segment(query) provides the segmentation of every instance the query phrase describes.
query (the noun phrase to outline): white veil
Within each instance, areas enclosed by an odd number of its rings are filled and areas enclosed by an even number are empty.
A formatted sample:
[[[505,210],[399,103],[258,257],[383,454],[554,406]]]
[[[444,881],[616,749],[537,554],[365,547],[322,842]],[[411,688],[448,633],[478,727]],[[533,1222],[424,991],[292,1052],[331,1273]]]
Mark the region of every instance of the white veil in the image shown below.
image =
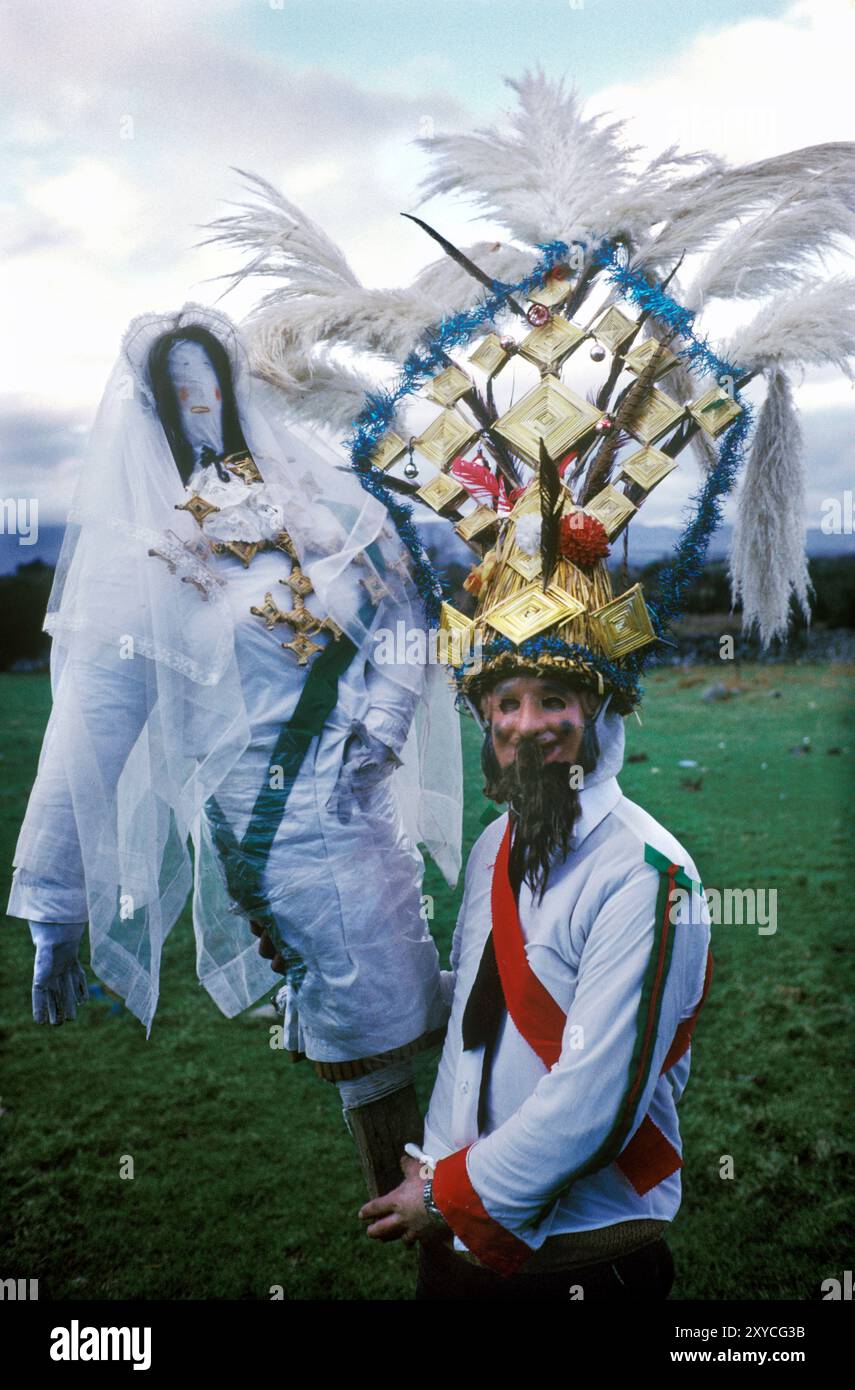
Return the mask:
[[[194,324],[211,330],[227,350],[243,435],[267,485],[283,508],[289,534],[326,611],[349,638],[371,658],[371,630],[383,620],[384,603],[367,609],[351,601],[355,586],[335,583],[357,554],[370,566],[398,615],[414,626],[423,625],[419,600],[386,510],[305,431],[273,425],[260,407],[238,332],[226,315],[189,303],[175,314],[146,314],[131,322],[99,408],[71,509],[45,621],[53,640],[51,663],[53,705],[34,789],[15,855],[16,863],[50,883],[59,864],[78,854],[85,883],[93,970],[149,1029],[157,1005],[162,944],[184,906],[194,881],[188,839],[195,847],[194,915],[200,980],[230,1017],[272,987],[269,965],[258,958],[257,943],[227,895],[222,871],[201,828],[203,809],[249,745],[250,727],[235,655],[233,620],[216,565],[210,563],[195,520],[175,505],[185,499],[183,486],[156,409],[146,368],[151,347],[161,334]],[[382,665],[381,674],[421,696],[403,767],[395,775],[411,835],[425,843],[449,880],[459,870],[461,802],[459,732],[448,686],[438,669]]]

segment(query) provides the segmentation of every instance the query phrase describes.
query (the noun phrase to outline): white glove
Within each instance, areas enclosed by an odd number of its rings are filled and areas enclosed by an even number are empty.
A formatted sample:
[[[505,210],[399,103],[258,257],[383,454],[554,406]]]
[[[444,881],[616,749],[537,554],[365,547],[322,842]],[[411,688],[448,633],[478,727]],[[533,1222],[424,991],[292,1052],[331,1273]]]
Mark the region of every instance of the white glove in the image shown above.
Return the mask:
[[[354,730],[345,742],[342,763],[336,785],[327,803],[327,809],[335,812],[340,823],[347,824],[350,820],[354,804],[364,810],[375,788],[400,765],[401,761],[392,750],[380,740],[369,734],[362,724],[353,725]]]
[[[78,960],[78,948],[85,929],[85,923],[32,923],[28,926],[36,949],[32,993],[33,1018],[36,1023],[56,1025],[76,1019],[77,1007],[88,999],[88,989],[85,974]]]

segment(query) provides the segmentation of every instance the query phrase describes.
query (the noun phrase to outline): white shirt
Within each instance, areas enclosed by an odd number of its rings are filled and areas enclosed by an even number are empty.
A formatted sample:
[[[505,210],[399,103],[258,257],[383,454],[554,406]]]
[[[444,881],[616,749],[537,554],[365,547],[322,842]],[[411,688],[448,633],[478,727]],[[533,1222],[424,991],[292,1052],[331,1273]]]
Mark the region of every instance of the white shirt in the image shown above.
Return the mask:
[[[518,902],[528,964],[566,1015],[560,1058],[549,1071],[505,1012],[492,1062],[485,1129],[479,1136],[477,1114],[485,1047],[462,1050],[462,1018],[491,926],[492,869],[508,821],[505,814],[490,825],[472,849],[452,952],[453,1004],[445,1045],[426,1120],[424,1149],[438,1160],[465,1149],[466,1200],[484,1208],[476,1240],[466,1220],[459,1220],[455,1248],[469,1248],[485,1262],[508,1273],[553,1234],[598,1228],[633,1219],[672,1220],[681,1202],[679,1169],[640,1195],[614,1161],[648,1116],[679,1154],[680,1141],[676,1107],[689,1073],[689,1052],[660,1076],[679,1023],[692,1015],[702,996],[709,943],[709,919],[699,883],[672,900],[665,922],[657,920],[663,877],[646,845],[697,882],[696,867],[680,844],[646,812],[626,799],[612,777],[581,792],[582,810],[567,859],[552,866],[542,904],[524,884]],[[442,1203],[441,1162],[434,1183],[434,1197],[454,1228],[461,1182],[449,1185],[456,1195]]]

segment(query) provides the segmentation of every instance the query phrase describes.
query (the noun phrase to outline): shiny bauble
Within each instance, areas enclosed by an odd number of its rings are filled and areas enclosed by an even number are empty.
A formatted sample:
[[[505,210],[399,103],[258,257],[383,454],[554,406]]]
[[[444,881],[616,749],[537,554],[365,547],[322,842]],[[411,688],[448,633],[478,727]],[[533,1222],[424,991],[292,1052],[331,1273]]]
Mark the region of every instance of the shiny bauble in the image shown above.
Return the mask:
[[[539,327],[549,322],[551,315],[550,310],[544,305],[536,303],[532,303],[526,311],[526,317],[529,323],[534,327]]]

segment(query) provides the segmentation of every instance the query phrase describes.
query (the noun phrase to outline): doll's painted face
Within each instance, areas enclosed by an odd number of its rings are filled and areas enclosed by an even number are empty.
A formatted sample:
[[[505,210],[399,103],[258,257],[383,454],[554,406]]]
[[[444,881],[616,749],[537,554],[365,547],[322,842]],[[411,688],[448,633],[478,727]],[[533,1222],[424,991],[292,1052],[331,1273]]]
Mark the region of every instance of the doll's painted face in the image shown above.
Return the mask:
[[[168,368],[178,401],[183,432],[197,460],[203,447],[207,445],[218,455],[223,452],[222,420],[222,397],[217,374],[205,348],[199,343],[191,341],[178,341],[169,351]]]

